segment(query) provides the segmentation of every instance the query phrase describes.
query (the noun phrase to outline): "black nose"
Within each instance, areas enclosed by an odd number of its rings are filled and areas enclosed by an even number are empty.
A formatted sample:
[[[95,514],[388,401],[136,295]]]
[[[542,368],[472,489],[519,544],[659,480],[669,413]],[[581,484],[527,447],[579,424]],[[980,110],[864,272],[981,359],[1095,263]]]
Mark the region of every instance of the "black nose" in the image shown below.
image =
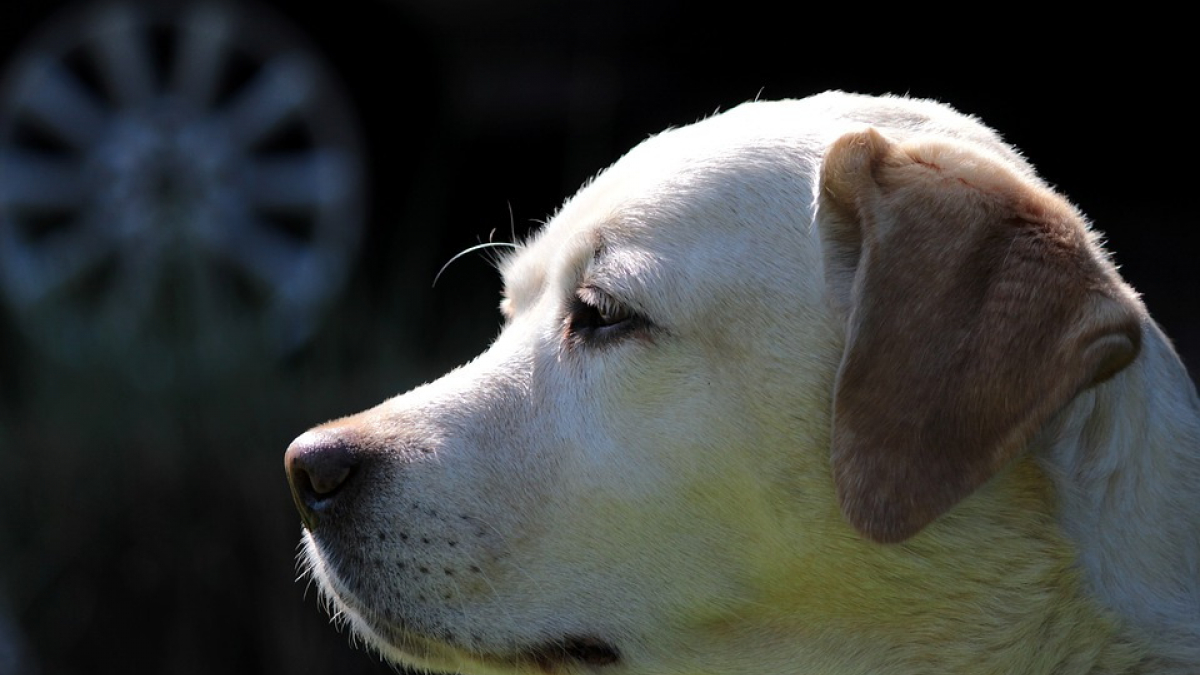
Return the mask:
[[[307,529],[315,530],[322,514],[328,511],[360,464],[360,457],[355,446],[347,434],[336,429],[316,429],[303,434],[293,441],[285,453],[285,467],[295,504]]]

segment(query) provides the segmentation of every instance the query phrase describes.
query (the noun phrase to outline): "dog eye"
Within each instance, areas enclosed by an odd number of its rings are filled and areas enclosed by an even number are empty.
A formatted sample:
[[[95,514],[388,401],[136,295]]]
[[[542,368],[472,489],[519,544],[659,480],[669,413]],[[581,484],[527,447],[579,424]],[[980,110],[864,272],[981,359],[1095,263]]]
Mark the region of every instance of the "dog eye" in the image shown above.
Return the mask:
[[[567,325],[568,335],[577,341],[592,342],[614,338],[643,324],[643,320],[630,308],[601,292],[585,287],[573,298],[568,310]]]

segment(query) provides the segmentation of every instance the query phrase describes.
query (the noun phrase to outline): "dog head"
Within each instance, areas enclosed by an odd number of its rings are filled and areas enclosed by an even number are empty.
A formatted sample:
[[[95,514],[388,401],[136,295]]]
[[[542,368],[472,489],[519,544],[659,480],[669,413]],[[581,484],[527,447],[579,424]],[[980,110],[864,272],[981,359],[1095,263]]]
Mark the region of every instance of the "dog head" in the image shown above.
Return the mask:
[[[294,441],[285,460],[304,526],[304,561],[339,615],[387,657],[415,667],[469,673],[606,669],[636,672],[732,671],[776,662],[806,664],[814,673],[916,659],[921,647],[969,630],[1011,632],[996,616],[1044,618],[1052,595],[1084,607],[1069,569],[1072,552],[1052,524],[1053,498],[1036,467],[1018,459],[1044,424],[1080,391],[1110,378],[1137,355],[1142,313],[1075,209],[1039,182],[1021,160],[978,123],[932,103],[828,95],[800,102],[756,103],[649,139],[591,182],[503,266],[505,327],[488,351],[448,375],[368,410],[315,428]]]

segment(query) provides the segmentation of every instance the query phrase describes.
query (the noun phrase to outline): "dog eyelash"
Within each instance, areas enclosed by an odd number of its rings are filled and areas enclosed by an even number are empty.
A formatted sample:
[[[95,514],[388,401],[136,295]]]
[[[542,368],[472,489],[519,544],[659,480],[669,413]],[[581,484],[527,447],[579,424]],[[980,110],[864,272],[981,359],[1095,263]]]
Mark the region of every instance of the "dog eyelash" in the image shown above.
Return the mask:
[[[597,344],[621,337],[636,329],[645,327],[648,323],[632,309],[607,295],[591,287],[583,287],[569,303],[566,324],[567,335],[574,342],[586,344]]]

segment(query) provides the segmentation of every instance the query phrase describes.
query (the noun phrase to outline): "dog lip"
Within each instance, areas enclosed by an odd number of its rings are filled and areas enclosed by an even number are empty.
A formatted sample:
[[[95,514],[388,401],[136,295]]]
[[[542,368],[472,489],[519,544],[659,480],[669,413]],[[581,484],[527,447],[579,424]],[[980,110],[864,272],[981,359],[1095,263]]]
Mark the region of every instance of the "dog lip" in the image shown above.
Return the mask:
[[[604,640],[591,636],[569,636],[540,646],[528,651],[528,657],[542,669],[547,672],[555,672],[555,666],[565,661],[573,661],[591,666],[607,666],[615,664],[620,661],[621,655],[617,648]]]
[[[596,668],[615,665],[621,660],[620,650],[608,642],[594,636],[570,636],[551,641],[507,655],[470,650],[471,657],[506,670],[511,669],[522,670],[531,666],[548,675],[557,675],[568,671],[564,668],[572,663]],[[383,625],[373,622],[373,630],[395,647],[420,659],[437,659],[449,652],[462,653],[463,648],[452,643],[434,639],[409,630],[402,623]]]
[[[465,657],[504,671],[522,672],[531,668],[546,675],[562,675],[572,671],[567,667],[574,664],[595,668],[616,665],[621,659],[620,651],[613,645],[599,638],[588,636],[572,636],[558,639],[508,655],[467,650],[450,642],[434,639],[407,629],[402,622],[398,623],[372,621],[371,630],[394,648],[421,662],[434,664],[432,670],[438,671],[437,663],[444,663],[454,654],[453,662],[458,663]]]

